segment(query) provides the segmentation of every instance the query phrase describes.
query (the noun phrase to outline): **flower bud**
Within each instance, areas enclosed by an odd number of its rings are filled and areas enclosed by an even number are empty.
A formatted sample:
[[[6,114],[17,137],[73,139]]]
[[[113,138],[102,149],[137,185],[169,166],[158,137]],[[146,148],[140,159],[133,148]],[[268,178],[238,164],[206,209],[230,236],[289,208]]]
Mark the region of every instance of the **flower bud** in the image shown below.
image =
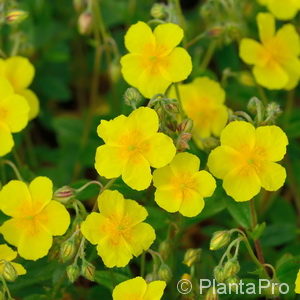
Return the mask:
[[[21,10],[12,10],[6,14],[5,19],[6,23],[9,24],[16,24],[20,23],[25,20],[28,16],[28,12]]]
[[[164,263],[162,264],[161,265],[158,271],[158,273],[159,279],[164,281],[169,282],[171,280],[172,276],[172,272],[168,265]]]
[[[275,120],[282,112],[280,105],[274,102],[270,103],[269,103],[266,109],[266,115],[267,119],[271,121],[275,121]]]
[[[177,145],[178,152],[179,151],[181,152],[186,150],[190,148],[188,143],[192,137],[192,134],[190,133],[182,133],[181,135],[180,133],[179,139],[177,143],[178,147]]]
[[[158,279],[157,276],[156,276],[152,273],[148,273],[145,278],[145,280],[148,284],[149,283]]]
[[[184,257],[183,263],[189,267],[190,267],[196,263],[200,260],[201,252],[203,250],[199,249],[188,249],[185,254]]]
[[[155,3],[152,7],[150,12],[151,16],[155,19],[164,19],[168,16],[167,7],[165,4],[161,3]]]
[[[166,241],[161,242],[159,246],[159,252],[163,260],[165,260],[169,257],[171,250],[171,246],[169,241],[168,240],[164,240]]]
[[[13,265],[9,262],[8,261],[4,261],[3,264],[3,269],[2,274],[3,278],[7,281],[12,282],[16,280],[18,276],[17,272]]]
[[[217,250],[225,246],[230,242],[231,236],[230,232],[228,231],[218,231],[214,233],[212,238],[210,242],[210,250]]]
[[[220,26],[215,26],[211,28],[210,28],[207,33],[209,36],[214,37],[219,37],[224,31],[224,27]]]
[[[265,295],[268,299],[277,298],[280,296],[280,287],[279,289],[280,283],[277,281],[272,279],[271,281],[270,279],[270,286],[264,289],[264,293]]]
[[[234,258],[227,261],[224,266],[224,274],[225,278],[229,278],[235,276],[240,270],[240,266],[238,260]]]
[[[231,277],[226,280],[226,282],[229,286],[231,291],[236,292],[238,289],[239,281],[238,277],[234,276],[235,277]]]
[[[78,266],[74,264],[69,266],[68,266],[66,270],[69,281],[73,283],[74,282],[76,281],[80,274],[80,271]]]
[[[74,256],[76,249],[75,244],[75,240],[73,239],[71,239],[66,241],[61,245],[60,252],[60,257],[62,262],[65,262],[69,260]]]
[[[82,276],[83,276],[87,279],[91,281],[94,281],[95,277],[95,266],[87,261],[83,259],[81,271]]]
[[[178,131],[181,132],[190,133],[192,131],[193,127],[193,121],[189,119],[187,119],[182,122],[182,123],[178,125]]]
[[[184,273],[181,277],[181,279],[185,279],[191,281],[192,278],[190,274]]]
[[[85,1],[83,0],[73,0],[73,6],[75,10],[75,11],[80,12],[84,9],[85,3]]]
[[[127,105],[130,106],[135,109],[139,105],[143,98],[139,91],[135,88],[131,87],[129,89],[128,87],[124,94],[124,100]]]
[[[116,83],[119,79],[121,74],[120,65],[115,61],[114,61],[109,65],[108,72],[112,83]]]
[[[218,300],[219,298],[215,288],[213,287],[211,287],[207,292],[205,296],[205,300]]]
[[[225,278],[224,274],[224,270],[222,266],[216,266],[214,269],[214,278],[215,278],[217,282],[222,283],[224,282]]]
[[[75,196],[75,190],[72,188],[68,186],[63,186],[54,192],[54,194],[53,199],[64,204],[65,204],[71,199]]]
[[[220,145],[219,139],[218,139],[214,137],[207,137],[209,138],[205,138],[201,140],[202,144],[204,149],[209,150],[211,150],[215,148]]]
[[[247,71],[243,71],[239,73],[237,77],[240,83],[246,86],[251,86],[249,87],[255,86],[255,82],[253,77],[251,73]]]
[[[256,97],[252,97],[249,101],[247,105],[247,108],[249,112],[253,114],[257,114],[258,110],[263,111],[263,105],[261,101]]]
[[[84,35],[88,35],[91,33],[92,29],[93,20],[91,12],[87,11],[81,13],[78,19],[78,29],[80,34]]]

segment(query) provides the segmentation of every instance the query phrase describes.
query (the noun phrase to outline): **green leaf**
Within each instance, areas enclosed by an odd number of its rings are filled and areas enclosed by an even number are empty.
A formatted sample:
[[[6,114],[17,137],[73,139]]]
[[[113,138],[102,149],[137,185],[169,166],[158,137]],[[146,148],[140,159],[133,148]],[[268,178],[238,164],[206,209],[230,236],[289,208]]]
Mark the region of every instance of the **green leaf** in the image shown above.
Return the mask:
[[[230,198],[228,198],[227,200],[226,198],[227,208],[230,214],[239,225],[246,228],[250,228],[251,226],[251,215],[250,210],[249,203],[245,202],[246,203],[237,202]]]
[[[114,288],[114,283],[115,285],[127,280],[130,279],[129,276],[121,273],[110,271],[96,271],[95,274],[95,280],[98,284],[102,285],[111,290]]]

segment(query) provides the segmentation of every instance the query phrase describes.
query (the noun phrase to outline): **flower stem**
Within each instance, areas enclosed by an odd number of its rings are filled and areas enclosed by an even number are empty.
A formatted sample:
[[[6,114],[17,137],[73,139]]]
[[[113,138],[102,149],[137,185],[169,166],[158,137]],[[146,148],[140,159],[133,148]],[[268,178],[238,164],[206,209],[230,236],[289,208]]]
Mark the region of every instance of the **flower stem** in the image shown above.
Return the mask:
[[[200,65],[200,69],[202,70],[206,70],[212,58],[217,46],[217,40],[212,40],[206,52],[201,64]]]
[[[2,160],[1,163],[4,164],[5,164],[11,167],[11,168],[14,172],[18,180],[23,181],[24,181],[24,180],[21,175],[18,169],[14,163],[8,160]]]

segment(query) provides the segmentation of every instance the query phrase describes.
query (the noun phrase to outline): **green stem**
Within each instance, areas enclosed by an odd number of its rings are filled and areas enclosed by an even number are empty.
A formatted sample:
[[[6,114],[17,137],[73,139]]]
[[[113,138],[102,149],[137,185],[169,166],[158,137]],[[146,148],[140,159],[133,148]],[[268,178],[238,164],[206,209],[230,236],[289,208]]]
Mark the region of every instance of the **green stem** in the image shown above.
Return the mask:
[[[200,69],[202,70],[206,70],[213,56],[217,46],[217,40],[212,40],[206,52],[201,64],[200,65]]]
[[[75,190],[77,194],[78,193],[80,193],[81,192],[89,186],[93,184],[95,184],[99,186],[100,186],[101,190],[103,187],[103,186],[101,182],[94,180],[95,181],[91,181],[85,184],[81,187]]]
[[[24,181],[18,169],[14,163],[8,160],[2,160],[1,163],[4,164],[5,164],[11,167],[15,174],[18,180],[23,181]]]
[[[9,289],[5,280],[3,277],[4,276],[0,276],[1,281],[3,285],[4,294],[5,293],[6,293],[8,297],[8,300],[12,300],[13,299],[10,293]]]
[[[186,43],[185,47],[186,49],[192,46],[196,43],[202,39],[206,37],[206,32],[202,33],[193,38],[192,40]]]
[[[141,261],[140,276],[143,277],[144,277],[145,273],[145,266],[146,258],[146,254],[144,251],[141,256]]]
[[[260,99],[261,101],[262,99],[263,104],[266,106],[268,103],[268,99],[265,92],[264,88],[262,87],[258,84],[256,84]]]

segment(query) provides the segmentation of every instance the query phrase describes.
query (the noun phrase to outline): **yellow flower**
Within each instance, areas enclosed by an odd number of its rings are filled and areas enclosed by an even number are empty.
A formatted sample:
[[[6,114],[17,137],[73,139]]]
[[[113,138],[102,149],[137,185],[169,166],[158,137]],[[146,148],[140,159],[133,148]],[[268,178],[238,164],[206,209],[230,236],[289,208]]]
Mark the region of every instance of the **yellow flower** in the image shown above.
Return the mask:
[[[27,101],[30,109],[29,112],[29,120],[33,119],[38,115],[39,111],[39,101],[36,95],[33,91],[28,88],[32,81],[34,77],[35,72],[34,67],[27,58],[18,56],[14,56],[4,60],[0,58],[0,76],[4,77],[10,82],[14,89],[15,93],[20,95],[24,97]]]
[[[10,152],[14,145],[12,134],[20,131],[25,128],[28,122],[28,113],[29,109],[28,105],[26,101],[22,96],[15,94],[12,87],[9,82],[5,79],[0,77],[0,157]]]
[[[170,84],[174,82],[178,82],[186,79],[191,72],[192,68],[191,58],[185,49],[181,47],[176,47],[181,41],[183,37],[183,30],[176,24],[170,23],[158,25],[153,32],[149,26],[143,22],[138,22],[130,27],[125,36],[125,46],[130,53],[121,58],[122,72],[124,78],[129,84],[138,89],[145,97],[150,98],[159,93],[164,93]]]
[[[119,284],[114,288],[113,293],[113,300],[159,300],[162,298],[166,284],[164,281],[153,281],[148,283],[141,277],[135,277],[135,278],[123,282]]]
[[[21,264],[12,262],[17,256],[17,252],[12,250],[12,249],[5,244],[1,244],[0,246],[0,275],[4,273],[3,272],[4,265],[5,264],[1,263],[2,260],[12,263],[11,264],[14,268],[16,271],[18,275],[22,275],[26,274],[26,270],[25,269]]]
[[[183,215],[187,217],[192,217],[198,215],[202,210],[205,204],[203,198],[206,197],[210,197],[213,193],[216,186],[215,179],[207,172],[203,170],[199,172],[200,163],[200,159],[195,155],[188,153],[178,153],[170,164],[160,169],[155,170],[153,174],[153,179],[154,185],[157,189],[155,193],[155,200],[158,205],[169,212],[176,212],[178,211]]]
[[[92,212],[81,225],[81,229],[82,233],[88,241],[97,246],[98,253],[107,267],[123,267],[127,265],[133,256],[139,256],[143,251],[148,249],[155,239],[155,230],[148,224],[143,222],[146,218],[148,214],[145,208],[138,204],[136,201],[124,199],[123,195],[117,191],[106,190],[98,196],[98,205],[100,213]]]
[[[146,107],[141,107],[131,113],[128,117],[121,115],[110,121],[102,120],[97,130],[99,136],[104,140],[105,144],[97,148],[95,167],[100,175],[109,178],[115,178],[121,175],[125,183],[134,189],[139,190],[146,189],[150,185],[152,178],[150,166],[156,168],[162,167],[171,161],[175,154],[176,150],[171,138],[162,133],[158,133],[159,126],[159,122],[157,114],[154,110]]]
[[[261,4],[266,6],[275,17],[280,20],[289,20],[294,18],[300,9],[300,1],[298,0],[258,0]]]
[[[286,176],[286,172],[284,168],[275,162],[282,160],[286,152],[286,148],[288,141],[286,134],[277,126],[261,126],[256,129],[249,123],[242,121],[234,121],[225,127],[221,135],[221,145],[211,152],[208,159],[208,166],[213,175],[223,180],[223,186],[227,194],[237,201],[247,201],[251,199],[260,192],[261,187],[269,191],[276,191],[284,184]]]
[[[21,181],[13,180],[4,186],[0,193],[0,208],[4,213],[12,218],[4,222],[0,229],[0,234],[1,232],[7,242],[17,247],[20,256],[29,260],[36,260],[46,255],[51,247],[53,240],[52,236],[59,236],[65,233],[70,223],[70,217],[68,212],[64,206],[58,202],[52,200],[53,190],[52,183],[50,179],[46,177],[37,177],[28,185]]]
[[[187,84],[181,84],[179,87],[179,91],[183,108],[188,117],[193,120],[193,136],[196,141],[200,139],[208,138],[212,135],[219,136],[226,124],[228,119],[228,114],[226,106],[224,105],[225,97],[225,93],[219,83],[206,77],[199,77]],[[171,89],[171,97],[176,97],[174,89]]]
[[[254,40],[246,38],[242,39],[240,46],[240,56],[247,64],[254,65],[253,69],[253,73],[257,83],[269,89],[292,89],[297,85],[300,77],[300,62],[299,58],[300,50],[300,41],[299,36],[295,28],[292,24],[287,24],[285,25],[275,33],[275,19],[270,13],[259,13],[257,19],[261,43]]]
[[[295,283],[295,292],[296,294],[300,294],[300,269],[299,269]]]

